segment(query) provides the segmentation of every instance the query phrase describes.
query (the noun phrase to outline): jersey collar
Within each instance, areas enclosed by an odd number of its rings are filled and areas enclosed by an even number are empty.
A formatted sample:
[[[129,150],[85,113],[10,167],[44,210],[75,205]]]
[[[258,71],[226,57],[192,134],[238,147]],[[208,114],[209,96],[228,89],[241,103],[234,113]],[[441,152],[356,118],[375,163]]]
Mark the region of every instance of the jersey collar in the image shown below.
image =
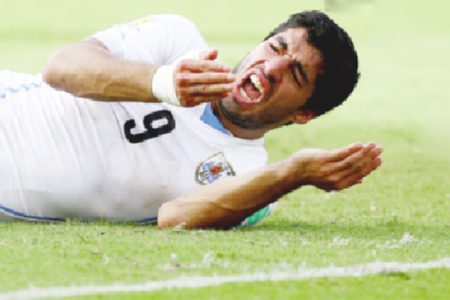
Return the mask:
[[[221,132],[231,136],[231,132],[227,130],[213,112],[212,108],[210,103],[206,103],[205,109],[201,117],[201,120],[205,123],[209,125],[217,130],[221,131]]]

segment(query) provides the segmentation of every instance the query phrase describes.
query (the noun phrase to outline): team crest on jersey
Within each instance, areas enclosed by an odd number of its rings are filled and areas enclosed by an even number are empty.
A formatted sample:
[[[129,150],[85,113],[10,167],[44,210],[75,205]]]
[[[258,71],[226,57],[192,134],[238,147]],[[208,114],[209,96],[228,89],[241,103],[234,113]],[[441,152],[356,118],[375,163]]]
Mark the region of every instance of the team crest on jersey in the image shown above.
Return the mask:
[[[204,161],[199,164],[196,171],[196,181],[201,184],[204,185],[211,183],[223,177],[235,176],[235,172],[230,164],[226,159],[223,153],[220,152],[208,158]]]

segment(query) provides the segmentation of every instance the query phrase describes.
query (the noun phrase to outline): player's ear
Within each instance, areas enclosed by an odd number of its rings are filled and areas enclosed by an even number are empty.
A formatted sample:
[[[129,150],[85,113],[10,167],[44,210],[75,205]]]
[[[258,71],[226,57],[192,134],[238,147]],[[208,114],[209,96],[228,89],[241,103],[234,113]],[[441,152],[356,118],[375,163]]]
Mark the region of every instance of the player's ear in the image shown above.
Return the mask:
[[[297,112],[296,113],[292,118],[292,122],[298,124],[305,124],[307,123],[311,120],[315,118],[315,113],[311,111],[303,111],[301,110]]]

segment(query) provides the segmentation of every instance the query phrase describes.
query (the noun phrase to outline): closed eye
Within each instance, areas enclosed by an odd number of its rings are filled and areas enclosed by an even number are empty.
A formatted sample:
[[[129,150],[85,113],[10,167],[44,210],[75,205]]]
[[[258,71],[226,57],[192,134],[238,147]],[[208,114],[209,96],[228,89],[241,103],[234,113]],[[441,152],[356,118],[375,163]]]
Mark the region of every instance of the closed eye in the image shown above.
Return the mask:
[[[295,83],[300,87],[302,87],[302,81],[308,82],[308,78],[301,62],[299,61],[295,61],[295,59],[293,63],[290,67],[290,69],[291,75]],[[270,48],[275,52],[275,53],[280,54],[284,53],[288,51],[288,46],[289,46],[285,39],[281,36],[276,36],[275,39],[278,44],[278,46],[277,46],[273,43],[269,43]]]
[[[299,78],[298,72],[299,73],[298,69],[298,65],[296,64],[294,64],[290,66],[291,74],[296,84],[300,87],[302,87],[302,84]],[[301,78],[301,75],[300,76]]]
[[[302,65],[298,62],[297,62],[290,66],[290,72],[293,79],[296,84],[300,87],[302,87],[302,84],[300,78],[303,77],[304,79],[304,73],[302,69]],[[277,37],[277,42],[279,43],[279,47],[275,46],[275,44],[269,42],[269,46],[275,53],[279,54],[281,53],[281,49],[286,50],[287,48],[287,44],[282,37]]]
[[[276,53],[279,54],[280,52],[278,48],[272,43],[269,43],[269,47]]]

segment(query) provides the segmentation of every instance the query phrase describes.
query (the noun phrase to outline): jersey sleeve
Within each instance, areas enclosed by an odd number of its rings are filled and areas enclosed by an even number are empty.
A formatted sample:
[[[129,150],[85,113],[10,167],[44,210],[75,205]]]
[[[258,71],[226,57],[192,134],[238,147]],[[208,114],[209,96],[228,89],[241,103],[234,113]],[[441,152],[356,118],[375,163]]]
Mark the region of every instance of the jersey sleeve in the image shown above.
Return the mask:
[[[101,42],[116,56],[129,60],[140,61],[157,64],[169,64],[185,54],[194,51],[200,51],[207,50],[208,46],[204,40],[193,22],[179,15],[154,15],[126,24],[116,25],[108,29],[98,32],[90,37]]]

